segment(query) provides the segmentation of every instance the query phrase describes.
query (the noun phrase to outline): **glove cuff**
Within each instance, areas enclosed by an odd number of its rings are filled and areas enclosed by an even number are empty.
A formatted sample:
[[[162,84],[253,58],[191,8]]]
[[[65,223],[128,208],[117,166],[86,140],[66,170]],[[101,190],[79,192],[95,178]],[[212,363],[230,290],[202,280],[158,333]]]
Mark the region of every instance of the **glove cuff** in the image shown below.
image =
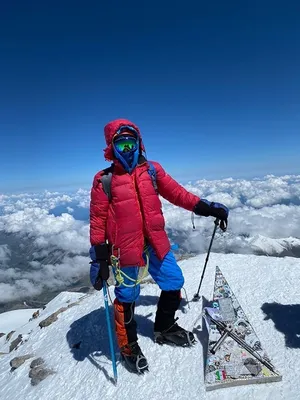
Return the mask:
[[[203,216],[207,217],[211,215],[211,202],[205,199],[202,199],[195,205],[194,210],[193,210],[196,215]]]
[[[105,243],[97,245],[91,247],[90,250],[90,256],[92,260],[97,262],[100,261],[108,261],[109,259],[109,246]]]

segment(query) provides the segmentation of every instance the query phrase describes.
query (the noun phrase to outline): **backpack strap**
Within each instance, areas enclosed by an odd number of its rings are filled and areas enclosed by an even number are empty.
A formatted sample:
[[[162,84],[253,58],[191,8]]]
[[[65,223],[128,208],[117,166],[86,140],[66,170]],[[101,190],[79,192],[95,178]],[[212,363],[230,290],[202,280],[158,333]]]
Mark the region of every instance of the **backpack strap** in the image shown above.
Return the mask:
[[[103,174],[101,178],[98,180],[102,183],[102,187],[109,200],[110,203],[112,199],[111,187],[112,177],[112,176],[114,164],[111,165],[111,166],[103,170]],[[158,188],[156,178],[156,170],[152,162],[148,161],[148,172],[151,178],[153,186],[156,192],[158,193]]]
[[[149,167],[148,172],[151,178],[153,186],[156,192],[158,193],[158,188],[156,178],[156,170],[152,162],[148,161],[148,163]]]
[[[112,199],[111,186],[112,177],[113,169],[113,163],[112,165],[104,170],[103,169],[103,174],[100,180],[102,184],[103,190],[107,196],[109,200],[109,203]]]

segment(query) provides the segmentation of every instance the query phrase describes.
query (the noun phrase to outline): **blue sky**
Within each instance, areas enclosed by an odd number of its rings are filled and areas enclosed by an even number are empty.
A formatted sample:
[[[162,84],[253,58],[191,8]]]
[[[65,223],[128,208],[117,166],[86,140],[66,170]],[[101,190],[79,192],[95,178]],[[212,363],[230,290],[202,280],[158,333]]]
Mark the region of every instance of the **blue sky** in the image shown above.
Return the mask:
[[[116,1],[104,2],[88,1],[15,1],[2,3],[0,13],[0,192],[77,187],[89,187],[95,172],[108,165],[103,158],[103,125],[111,119],[122,117],[132,119],[141,129],[149,158],[159,161],[174,177],[182,181],[207,178],[248,177],[272,174],[300,173],[299,153],[300,145],[300,31],[299,18],[300,6],[298,2],[266,1],[178,1],[166,2]]]

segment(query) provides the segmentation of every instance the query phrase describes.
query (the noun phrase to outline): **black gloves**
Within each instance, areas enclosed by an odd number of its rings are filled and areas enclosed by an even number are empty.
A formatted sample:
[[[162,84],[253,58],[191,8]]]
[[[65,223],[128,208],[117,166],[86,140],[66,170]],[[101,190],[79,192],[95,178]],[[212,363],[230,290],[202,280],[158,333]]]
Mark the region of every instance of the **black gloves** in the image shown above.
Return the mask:
[[[220,220],[220,228],[224,231],[226,231],[228,224],[227,219],[228,221],[228,216],[229,212],[228,208],[224,205],[220,203],[211,202],[205,199],[201,199],[195,206],[193,211],[196,215],[208,217],[206,216],[212,216]]]
[[[97,290],[101,290],[103,286],[103,281],[107,281],[109,277],[109,250],[107,244],[102,244],[98,245],[90,247],[90,256],[92,260],[90,268],[90,280],[93,286]]]

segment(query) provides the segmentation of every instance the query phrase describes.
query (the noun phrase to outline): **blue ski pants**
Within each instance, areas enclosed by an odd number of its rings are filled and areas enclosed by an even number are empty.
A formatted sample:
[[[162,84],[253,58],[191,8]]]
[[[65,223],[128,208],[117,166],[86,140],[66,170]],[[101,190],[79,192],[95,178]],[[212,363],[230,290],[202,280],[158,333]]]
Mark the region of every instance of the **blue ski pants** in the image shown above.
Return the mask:
[[[169,251],[163,260],[159,260],[151,246],[148,246],[147,250],[143,255],[146,263],[147,258],[146,253],[149,258],[149,267],[148,271],[161,290],[166,291],[171,291],[180,290],[184,284],[184,280],[182,272],[176,261],[173,253]],[[118,301],[129,303],[135,302],[138,298],[140,293],[140,284],[134,285],[134,282],[130,280],[125,276],[123,276],[125,285],[123,284],[115,286],[115,294]],[[138,279],[139,267],[122,267],[121,270],[128,276],[135,281]],[[129,285],[130,287],[124,286]]]

